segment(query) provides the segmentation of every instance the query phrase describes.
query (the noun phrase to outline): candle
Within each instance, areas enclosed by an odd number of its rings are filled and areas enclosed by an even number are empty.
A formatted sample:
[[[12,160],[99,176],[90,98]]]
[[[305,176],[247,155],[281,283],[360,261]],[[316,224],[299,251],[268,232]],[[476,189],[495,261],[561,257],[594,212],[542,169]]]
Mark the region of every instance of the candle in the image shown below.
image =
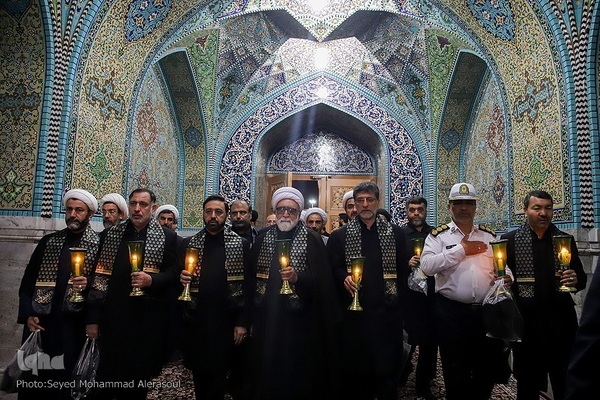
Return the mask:
[[[194,271],[196,266],[196,261],[195,257],[191,256],[189,257],[188,258],[187,270],[191,275]]]
[[[421,254],[422,249],[419,247],[415,247],[414,251],[414,255],[416,256],[420,256]]]
[[[562,266],[566,266],[570,265],[571,257],[570,251],[566,248],[562,247],[558,255],[558,258],[559,262]]]
[[[82,275],[81,270],[81,259],[80,257],[76,257],[75,262],[75,276],[77,277]]]
[[[358,267],[355,267],[353,270],[353,280],[355,283],[359,283],[361,279],[362,275],[362,269]]]
[[[284,256],[281,256],[279,260],[281,268],[285,268],[288,267],[289,263],[289,261],[288,257]]]
[[[137,255],[132,255],[131,261],[132,269],[135,271],[139,270],[138,269],[138,259]]]
[[[505,262],[506,264],[505,258],[503,253],[499,251],[496,255],[497,260],[497,270],[498,276],[504,276],[505,274]]]

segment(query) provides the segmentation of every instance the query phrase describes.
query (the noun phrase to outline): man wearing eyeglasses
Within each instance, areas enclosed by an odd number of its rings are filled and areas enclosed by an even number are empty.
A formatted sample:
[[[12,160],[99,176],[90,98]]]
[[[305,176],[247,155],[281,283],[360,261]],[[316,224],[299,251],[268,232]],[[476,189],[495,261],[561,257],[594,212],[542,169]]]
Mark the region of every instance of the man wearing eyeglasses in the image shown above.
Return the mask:
[[[232,230],[251,244],[253,243],[255,238],[258,234],[257,230],[251,225],[252,208],[249,202],[245,200],[235,200],[231,203],[229,214]]]
[[[110,227],[118,225],[127,219],[129,215],[127,202],[123,196],[117,193],[109,193],[100,199],[101,210],[103,218],[103,225],[105,229],[109,229]]]
[[[403,321],[399,296],[406,285],[400,284],[402,279],[406,280],[408,272],[405,235],[399,227],[377,217],[377,210],[379,206],[379,188],[371,182],[362,182],[353,189],[353,197],[357,216],[346,225],[333,232],[328,240],[327,249],[332,265],[335,283],[341,295],[344,315],[340,331],[342,392],[340,398],[360,400],[373,399],[385,400],[397,399],[397,388],[403,350]],[[365,257],[362,279],[360,287],[354,282],[350,273],[351,258]],[[353,311],[347,309],[356,294],[363,309],[362,311]]]
[[[272,206],[276,216],[276,226],[267,229],[258,236],[252,249],[256,280],[254,300],[253,320],[254,359],[257,363],[254,369],[257,375],[254,380],[256,384],[255,399],[318,399],[333,398],[338,389],[332,385],[334,381],[330,376],[337,371],[333,366],[335,342],[333,327],[339,315],[332,278],[324,245],[320,235],[299,222],[300,213],[304,206],[304,197],[296,188],[283,187],[273,193]],[[289,255],[284,256],[284,265],[280,265],[280,258],[276,250],[277,240],[291,240]],[[288,280],[293,294],[280,294],[283,280]]]

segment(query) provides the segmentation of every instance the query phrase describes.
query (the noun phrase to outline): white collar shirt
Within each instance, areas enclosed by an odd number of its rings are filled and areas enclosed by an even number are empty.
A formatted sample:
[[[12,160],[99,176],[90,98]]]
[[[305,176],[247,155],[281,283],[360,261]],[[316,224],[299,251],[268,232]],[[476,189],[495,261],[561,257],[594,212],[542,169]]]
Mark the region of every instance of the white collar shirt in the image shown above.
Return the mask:
[[[435,275],[436,292],[454,301],[469,304],[480,304],[490,289],[494,278],[493,252],[489,243],[495,237],[489,232],[479,229],[479,226],[474,224],[471,232],[463,233],[454,222],[450,222],[447,229],[436,235],[429,234],[425,240],[424,249],[420,261],[422,270],[428,275]],[[466,235],[470,241],[480,241],[489,245],[485,253],[467,256],[461,242]]]

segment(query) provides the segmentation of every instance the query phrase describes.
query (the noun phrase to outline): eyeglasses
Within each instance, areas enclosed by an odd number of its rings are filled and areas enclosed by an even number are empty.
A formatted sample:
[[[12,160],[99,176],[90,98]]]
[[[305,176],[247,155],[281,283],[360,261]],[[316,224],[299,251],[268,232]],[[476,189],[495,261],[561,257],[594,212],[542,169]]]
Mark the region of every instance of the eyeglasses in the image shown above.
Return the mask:
[[[112,209],[108,210],[102,210],[102,214],[105,215],[105,214],[114,215],[118,213],[118,210]]]
[[[365,201],[370,204],[373,204],[377,199],[373,197],[365,197],[363,198],[359,198],[355,199],[355,202],[358,203],[364,203]]]
[[[297,215],[298,211],[297,209],[289,207],[278,207],[275,209],[277,214],[281,215],[285,213],[286,211],[290,214],[288,215]]]

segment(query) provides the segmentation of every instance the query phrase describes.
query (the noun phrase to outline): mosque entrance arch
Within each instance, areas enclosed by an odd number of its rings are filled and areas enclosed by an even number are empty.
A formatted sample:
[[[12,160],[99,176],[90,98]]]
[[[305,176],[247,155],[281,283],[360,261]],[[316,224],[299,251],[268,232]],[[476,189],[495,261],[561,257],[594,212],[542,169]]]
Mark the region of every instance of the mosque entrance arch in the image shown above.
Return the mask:
[[[259,212],[259,223],[272,212],[270,201],[272,193],[278,188],[284,186],[295,186],[305,194],[305,208],[317,206],[328,212],[327,232],[339,226],[339,214],[343,212],[342,199],[344,193],[362,181],[385,182],[385,167],[381,165],[385,153],[383,144],[377,133],[362,122],[348,114],[324,104],[319,104],[301,111],[283,120],[268,130],[261,139],[256,162],[254,205]],[[383,192],[383,185],[379,185]],[[382,193],[382,200],[386,196]]]
[[[305,134],[319,128],[326,128],[352,143],[365,152],[372,159],[377,184],[385,194],[380,200],[381,206],[387,208],[397,222],[405,219],[404,203],[411,195],[426,194],[429,186],[429,169],[424,169],[422,158],[429,153],[420,141],[415,141],[411,133],[419,137],[418,132],[413,132],[414,126],[400,115],[392,114],[375,99],[365,96],[351,86],[320,74],[310,80],[302,81],[286,92],[279,93],[269,101],[261,104],[255,110],[232,124],[235,128],[220,154],[209,161],[219,173],[217,178],[208,177],[206,187],[212,187],[227,199],[244,198],[249,199],[256,210],[265,210],[267,202],[267,168],[272,155],[280,148],[297,140]],[[348,155],[335,149],[335,160],[348,160]],[[320,89],[324,87],[328,90],[325,98]],[[326,175],[337,175],[330,172],[325,170]],[[348,175],[353,173],[345,172],[338,175]],[[294,169],[286,168],[282,172]]]

